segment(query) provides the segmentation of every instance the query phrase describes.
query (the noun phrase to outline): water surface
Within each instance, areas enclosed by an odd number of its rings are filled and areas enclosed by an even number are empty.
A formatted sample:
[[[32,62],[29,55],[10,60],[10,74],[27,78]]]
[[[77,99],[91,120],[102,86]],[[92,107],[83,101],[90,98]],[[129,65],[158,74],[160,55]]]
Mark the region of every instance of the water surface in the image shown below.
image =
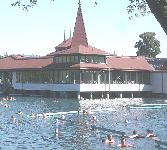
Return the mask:
[[[152,129],[157,136],[162,140],[166,140],[167,132],[167,106],[162,106],[162,109],[156,109],[132,110],[124,106],[130,104],[138,104],[162,103],[166,103],[166,101],[158,99],[130,99],[98,100],[88,100],[80,101],[72,99],[60,99],[56,100],[52,98],[34,97],[16,97],[16,101],[2,101],[0,107],[0,133],[1,137],[0,142],[0,149],[7,150],[78,150],[103,150],[118,149],[116,145],[120,143],[120,135],[118,134],[112,133],[116,143],[112,145],[107,145],[102,143],[101,140],[105,138],[110,132],[105,129],[111,129],[117,131],[122,131],[126,133],[126,135],[131,135],[133,130],[137,130],[141,135],[145,135],[147,129]],[[147,138],[139,139],[134,140],[127,138],[127,143],[134,144],[135,148],[129,148],[127,149],[146,150],[160,149],[156,145],[155,141]],[[41,114],[48,112],[58,114],[54,116],[45,118],[41,117],[35,118],[30,117],[30,113]],[[92,130],[90,126],[94,123],[91,121],[92,115],[97,117],[96,127],[103,127],[103,130]],[[90,115],[84,115],[78,112],[84,109],[89,109]],[[65,117],[65,121],[60,120],[56,124],[56,119],[62,117],[61,112]],[[20,111],[24,112],[23,116],[19,116],[16,112]],[[129,123],[124,123],[126,118]],[[16,120],[11,119],[12,115]],[[6,103],[9,107],[4,107]],[[136,120],[136,116],[138,116],[139,120]],[[58,129],[58,133],[54,132]]]

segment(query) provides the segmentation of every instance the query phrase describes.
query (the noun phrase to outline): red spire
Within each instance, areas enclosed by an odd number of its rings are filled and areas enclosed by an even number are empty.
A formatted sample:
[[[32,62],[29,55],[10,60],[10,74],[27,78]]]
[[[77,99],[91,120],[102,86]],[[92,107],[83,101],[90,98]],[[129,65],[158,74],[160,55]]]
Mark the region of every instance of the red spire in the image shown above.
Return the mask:
[[[71,47],[82,45],[86,46],[87,48],[88,46],[87,36],[86,33],[84,23],[82,13],[80,0],[79,1],[79,5],[77,15],[74,29],[72,41]]]

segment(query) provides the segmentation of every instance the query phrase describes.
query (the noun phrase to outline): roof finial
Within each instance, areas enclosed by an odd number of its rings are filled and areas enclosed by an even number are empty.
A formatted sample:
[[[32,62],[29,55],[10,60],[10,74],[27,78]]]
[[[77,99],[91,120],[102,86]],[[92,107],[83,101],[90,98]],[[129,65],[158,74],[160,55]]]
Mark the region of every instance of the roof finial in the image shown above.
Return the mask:
[[[70,31],[70,37],[69,37],[71,40],[71,28]]]
[[[81,1],[79,0],[79,4],[78,2],[80,8],[81,6]]]
[[[64,41],[66,41],[65,30],[64,31]]]

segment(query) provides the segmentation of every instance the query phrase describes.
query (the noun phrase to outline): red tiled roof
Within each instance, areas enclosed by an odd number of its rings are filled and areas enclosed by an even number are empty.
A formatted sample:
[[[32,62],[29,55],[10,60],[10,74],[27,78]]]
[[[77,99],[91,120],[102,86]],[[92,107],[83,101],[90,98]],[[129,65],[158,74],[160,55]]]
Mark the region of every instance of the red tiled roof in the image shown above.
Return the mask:
[[[152,71],[153,69],[153,67],[149,64],[145,58],[146,57],[122,57],[110,56],[112,57],[108,57],[107,60],[108,64],[107,62],[108,67],[109,67],[114,70],[114,69],[119,70],[141,70]]]
[[[90,46],[88,47],[82,45],[78,45],[80,46],[72,47],[69,49],[60,51],[56,51],[48,55],[48,56],[59,55],[64,55],[75,54],[79,54],[92,55],[90,54],[95,55],[110,55],[110,54],[106,52],[96,48]]]
[[[109,53],[103,51],[96,48],[94,48],[90,46],[88,46],[87,36],[86,33],[83,18],[82,14],[81,5],[80,1],[79,0],[79,5],[76,20],[73,35],[72,40],[71,38],[67,40],[64,41],[56,47],[56,51],[49,54],[48,55],[48,56],[61,55],[79,54],[94,55],[109,55]]]
[[[77,15],[74,29],[72,41],[71,47],[75,47],[81,45],[83,45],[87,47],[88,45],[87,37],[85,29],[84,22],[82,14],[81,5],[79,0],[79,5]]]
[[[47,57],[31,58],[25,58],[27,57],[23,58],[21,57],[20,59],[14,56],[10,56],[8,57],[7,57],[0,59],[0,70],[10,70],[15,69],[13,70],[22,69],[39,69],[47,66],[53,62],[53,58],[51,57]]]
[[[107,65],[105,64],[93,64],[89,63],[71,64],[63,64],[66,66],[62,67],[59,67],[62,65],[58,65],[59,70],[60,69],[64,68],[68,69],[72,68],[83,69],[108,69],[110,68],[112,70],[139,70],[139,71],[143,70],[147,71],[151,71],[153,70],[152,66],[148,63],[144,57],[118,57],[112,56],[107,58]],[[57,64],[54,64],[53,61],[53,57],[48,57],[30,58],[18,58],[14,56],[9,56],[0,60],[0,70],[10,70],[29,69],[38,69],[45,68],[45,67],[49,69],[49,68],[56,69]]]
[[[56,50],[62,50],[70,48],[71,46],[72,39],[70,39],[72,38],[68,39],[62,42],[62,43],[55,47]]]

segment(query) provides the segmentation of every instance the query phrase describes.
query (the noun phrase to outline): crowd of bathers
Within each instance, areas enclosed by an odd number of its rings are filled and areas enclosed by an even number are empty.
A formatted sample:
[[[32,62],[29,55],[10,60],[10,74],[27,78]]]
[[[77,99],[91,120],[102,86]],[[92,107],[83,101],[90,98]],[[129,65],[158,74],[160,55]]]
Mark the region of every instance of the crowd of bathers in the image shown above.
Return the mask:
[[[146,138],[158,140],[160,139],[153,133],[153,130],[150,130],[148,128],[145,136],[138,134],[136,130],[134,130],[132,135],[128,136],[124,135],[121,136],[120,141],[120,143],[116,146],[120,148],[127,147],[135,147],[135,145],[127,143],[126,142],[126,138],[137,139],[142,138]],[[106,139],[104,139],[103,138],[102,143],[107,144],[115,144],[115,141],[112,135],[113,134],[108,134]]]
[[[157,140],[159,140],[159,138],[154,134],[153,130],[147,129],[146,134],[144,135],[140,135],[135,129],[132,134],[133,135],[128,136],[126,135],[121,135],[120,142],[116,144],[115,140],[112,134],[113,133],[108,134],[106,138],[104,139],[102,139],[102,143],[107,144],[111,144],[115,145],[120,148],[129,147],[135,147],[135,145],[127,143],[127,138],[133,139],[146,138]],[[52,116],[52,113],[48,113],[36,114],[32,113],[28,116],[31,118],[36,118],[41,117],[45,118],[50,117],[51,114]],[[96,125],[97,120],[96,116],[92,116],[92,119],[90,120],[92,124]],[[63,115],[61,115],[61,118],[57,119],[56,119],[55,123],[59,124],[59,119],[63,119],[62,120],[66,117]],[[15,100],[15,98],[13,97],[10,98],[6,97],[7,98],[3,98],[3,101],[11,100]],[[89,111],[87,110],[83,110],[82,113],[84,115],[88,115],[89,113]],[[21,111],[18,111],[16,114],[20,116],[22,116],[25,114]],[[11,121],[14,122],[16,121],[16,117],[12,116],[11,117]],[[58,128],[55,129],[55,134],[58,134]],[[128,120],[125,119],[125,123],[128,123]],[[137,115],[136,118],[137,121],[139,119]]]
[[[137,134],[139,133],[135,130],[133,130],[133,134],[129,136],[125,135],[125,134],[121,136],[120,141],[119,145],[118,143],[117,146],[117,147],[121,148],[128,147],[135,147],[135,145],[127,143],[126,144],[126,139],[128,138],[132,139],[147,138],[159,141],[160,139],[154,134],[153,130],[147,129],[146,134],[147,135],[143,135]],[[112,134],[108,134],[106,139],[102,139],[102,143],[107,144],[115,144],[115,141]],[[96,116],[93,116],[91,120],[93,124],[96,124],[97,120]],[[87,110],[83,110],[83,115],[88,115],[89,113],[89,111]],[[125,119],[125,123],[128,123],[128,121],[129,120]],[[136,116],[136,120],[140,119],[138,118],[140,117]]]
[[[0,98],[0,106],[8,107],[10,106],[6,103],[9,101],[13,101],[17,99],[14,97],[7,97],[9,96]]]

